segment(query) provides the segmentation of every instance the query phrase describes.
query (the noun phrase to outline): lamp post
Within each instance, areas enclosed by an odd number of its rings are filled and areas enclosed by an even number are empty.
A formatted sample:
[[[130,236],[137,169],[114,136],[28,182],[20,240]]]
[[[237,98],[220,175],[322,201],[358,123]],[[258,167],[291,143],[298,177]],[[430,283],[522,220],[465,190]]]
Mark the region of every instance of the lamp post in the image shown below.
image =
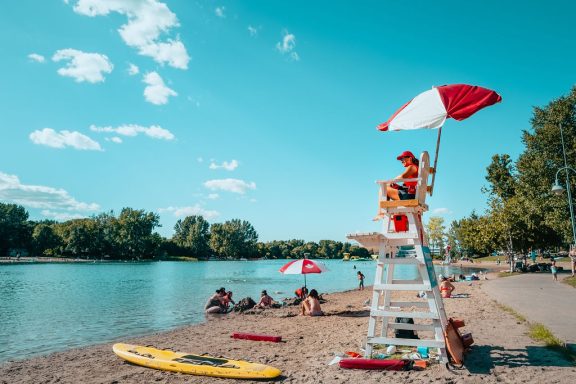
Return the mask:
[[[566,178],[567,194],[569,206],[571,221],[572,230],[573,236],[573,244],[576,244],[576,229],[572,201],[570,184],[569,177],[569,171],[575,172],[573,173],[576,174],[576,170],[575,170],[567,165],[566,154],[564,144],[564,140],[563,136],[562,125],[560,124],[560,128],[561,138],[563,153],[564,163],[564,167],[559,168],[556,173],[555,182],[552,187],[552,192],[558,195],[563,193],[564,189],[559,183],[558,176],[561,170],[565,170]]]

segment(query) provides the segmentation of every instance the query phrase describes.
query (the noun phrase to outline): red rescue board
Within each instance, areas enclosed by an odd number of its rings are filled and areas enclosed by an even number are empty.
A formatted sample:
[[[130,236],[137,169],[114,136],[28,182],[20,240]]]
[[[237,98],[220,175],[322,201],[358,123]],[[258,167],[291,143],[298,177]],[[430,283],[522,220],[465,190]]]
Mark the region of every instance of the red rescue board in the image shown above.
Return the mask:
[[[260,334],[243,333],[235,332],[233,333],[232,333],[231,337],[235,339],[240,339],[258,341],[279,342],[283,341],[281,336],[262,335]]]

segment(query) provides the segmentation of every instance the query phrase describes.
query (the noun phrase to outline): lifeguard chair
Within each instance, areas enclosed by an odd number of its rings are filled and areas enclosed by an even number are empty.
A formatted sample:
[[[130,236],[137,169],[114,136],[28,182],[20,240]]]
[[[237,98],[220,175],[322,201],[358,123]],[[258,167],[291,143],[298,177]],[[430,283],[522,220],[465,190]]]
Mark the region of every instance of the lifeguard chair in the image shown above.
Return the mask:
[[[367,248],[379,249],[372,297],[367,336],[365,347],[365,357],[371,357],[375,345],[388,345],[438,348],[442,363],[448,362],[444,332],[447,320],[421,218],[428,209],[426,198],[433,188],[428,185],[428,177],[435,171],[431,166],[428,152],[423,152],[420,157],[418,178],[377,181],[379,187],[378,200],[378,210],[375,220],[382,220],[382,232],[348,234],[347,238],[358,242]],[[410,200],[387,200],[386,187],[394,182],[417,181],[415,198]],[[417,271],[416,277],[410,280],[397,278],[394,273],[398,265],[413,265]],[[418,332],[418,338],[409,338],[397,337],[398,330]],[[401,301],[396,298],[396,292],[411,292],[411,300]],[[407,228],[404,224],[399,226],[395,222],[398,216],[403,217],[402,221],[407,221]]]

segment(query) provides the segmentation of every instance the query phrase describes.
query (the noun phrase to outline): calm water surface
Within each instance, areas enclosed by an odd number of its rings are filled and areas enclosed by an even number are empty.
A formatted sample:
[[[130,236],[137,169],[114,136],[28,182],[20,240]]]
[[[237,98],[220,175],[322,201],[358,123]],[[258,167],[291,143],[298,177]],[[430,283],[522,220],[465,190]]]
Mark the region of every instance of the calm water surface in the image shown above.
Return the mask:
[[[180,262],[68,264],[26,264],[0,265],[0,362],[27,358],[37,355],[115,340],[201,322],[205,319],[203,308],[206,300],[221,285],[233,291],[235,300],[248,296],[257,299],[262,289],[267,289],[269,294],[277,300],[291,296],[293,291],[304,283],[302,275],[283,275],[277,271],[287,260],[248,261]],[[356,271],[365,273],[367,286],[374,282],[375,262],[343,262],[339,260],[327,260],[325,264],[331,270],[325,274],[307,275],[308,287],[326,293],[351,289],[357,286]],[[407,265],[405,269],[396,269],[397,277],[415,278],[415,268]],[[459,269],[439,267],[437,272],[445,274],[460,273]]]

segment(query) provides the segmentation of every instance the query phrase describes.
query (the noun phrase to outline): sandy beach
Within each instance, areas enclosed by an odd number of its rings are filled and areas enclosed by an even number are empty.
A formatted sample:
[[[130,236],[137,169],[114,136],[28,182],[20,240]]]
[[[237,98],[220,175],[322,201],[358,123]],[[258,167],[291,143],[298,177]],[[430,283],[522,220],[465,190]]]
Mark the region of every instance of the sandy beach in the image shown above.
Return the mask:
[[[337,352],[358,351],[367,332],[368,312],[363,303],[372,295],[370,287],[363,291],[351,291],[323,295],[327,302],[322,306],[327,316],[314,318],[298,316],[296,307],[263,310],[255,314],[232,314],[209,317],[205,323],[143,337],[114,341],[152,346],[199,354],[203,353],[263,363],[279,368],[284,372],[275,382],[296,383],[378,383],[388,380],[398,383],[572,383],[576,382],[576,369],[559,354],[532,340],[527,334],[527,325],[501,309],[482,289],[483,281],[455,283],[458,293],[469,293],[469,298],[445,299],[447,316],[466,320],[465,331],[473,333],[475,344],[466,357],[466,369],[454,372],[449,371],[442,365],[434,365],[423,371],[400,372],[345,370],[336,365],[328,365]],[[10,362],[0,365],[0,383],[207,383],[236,382],[236,380],[186,375],[155,370],[129,364],[113,355],[111,343],[67,351],[23,361]],[[230,339],[231,332],[248,332],[283,336],[282,344]],[[490,273],[488,279],[497,278]]]

